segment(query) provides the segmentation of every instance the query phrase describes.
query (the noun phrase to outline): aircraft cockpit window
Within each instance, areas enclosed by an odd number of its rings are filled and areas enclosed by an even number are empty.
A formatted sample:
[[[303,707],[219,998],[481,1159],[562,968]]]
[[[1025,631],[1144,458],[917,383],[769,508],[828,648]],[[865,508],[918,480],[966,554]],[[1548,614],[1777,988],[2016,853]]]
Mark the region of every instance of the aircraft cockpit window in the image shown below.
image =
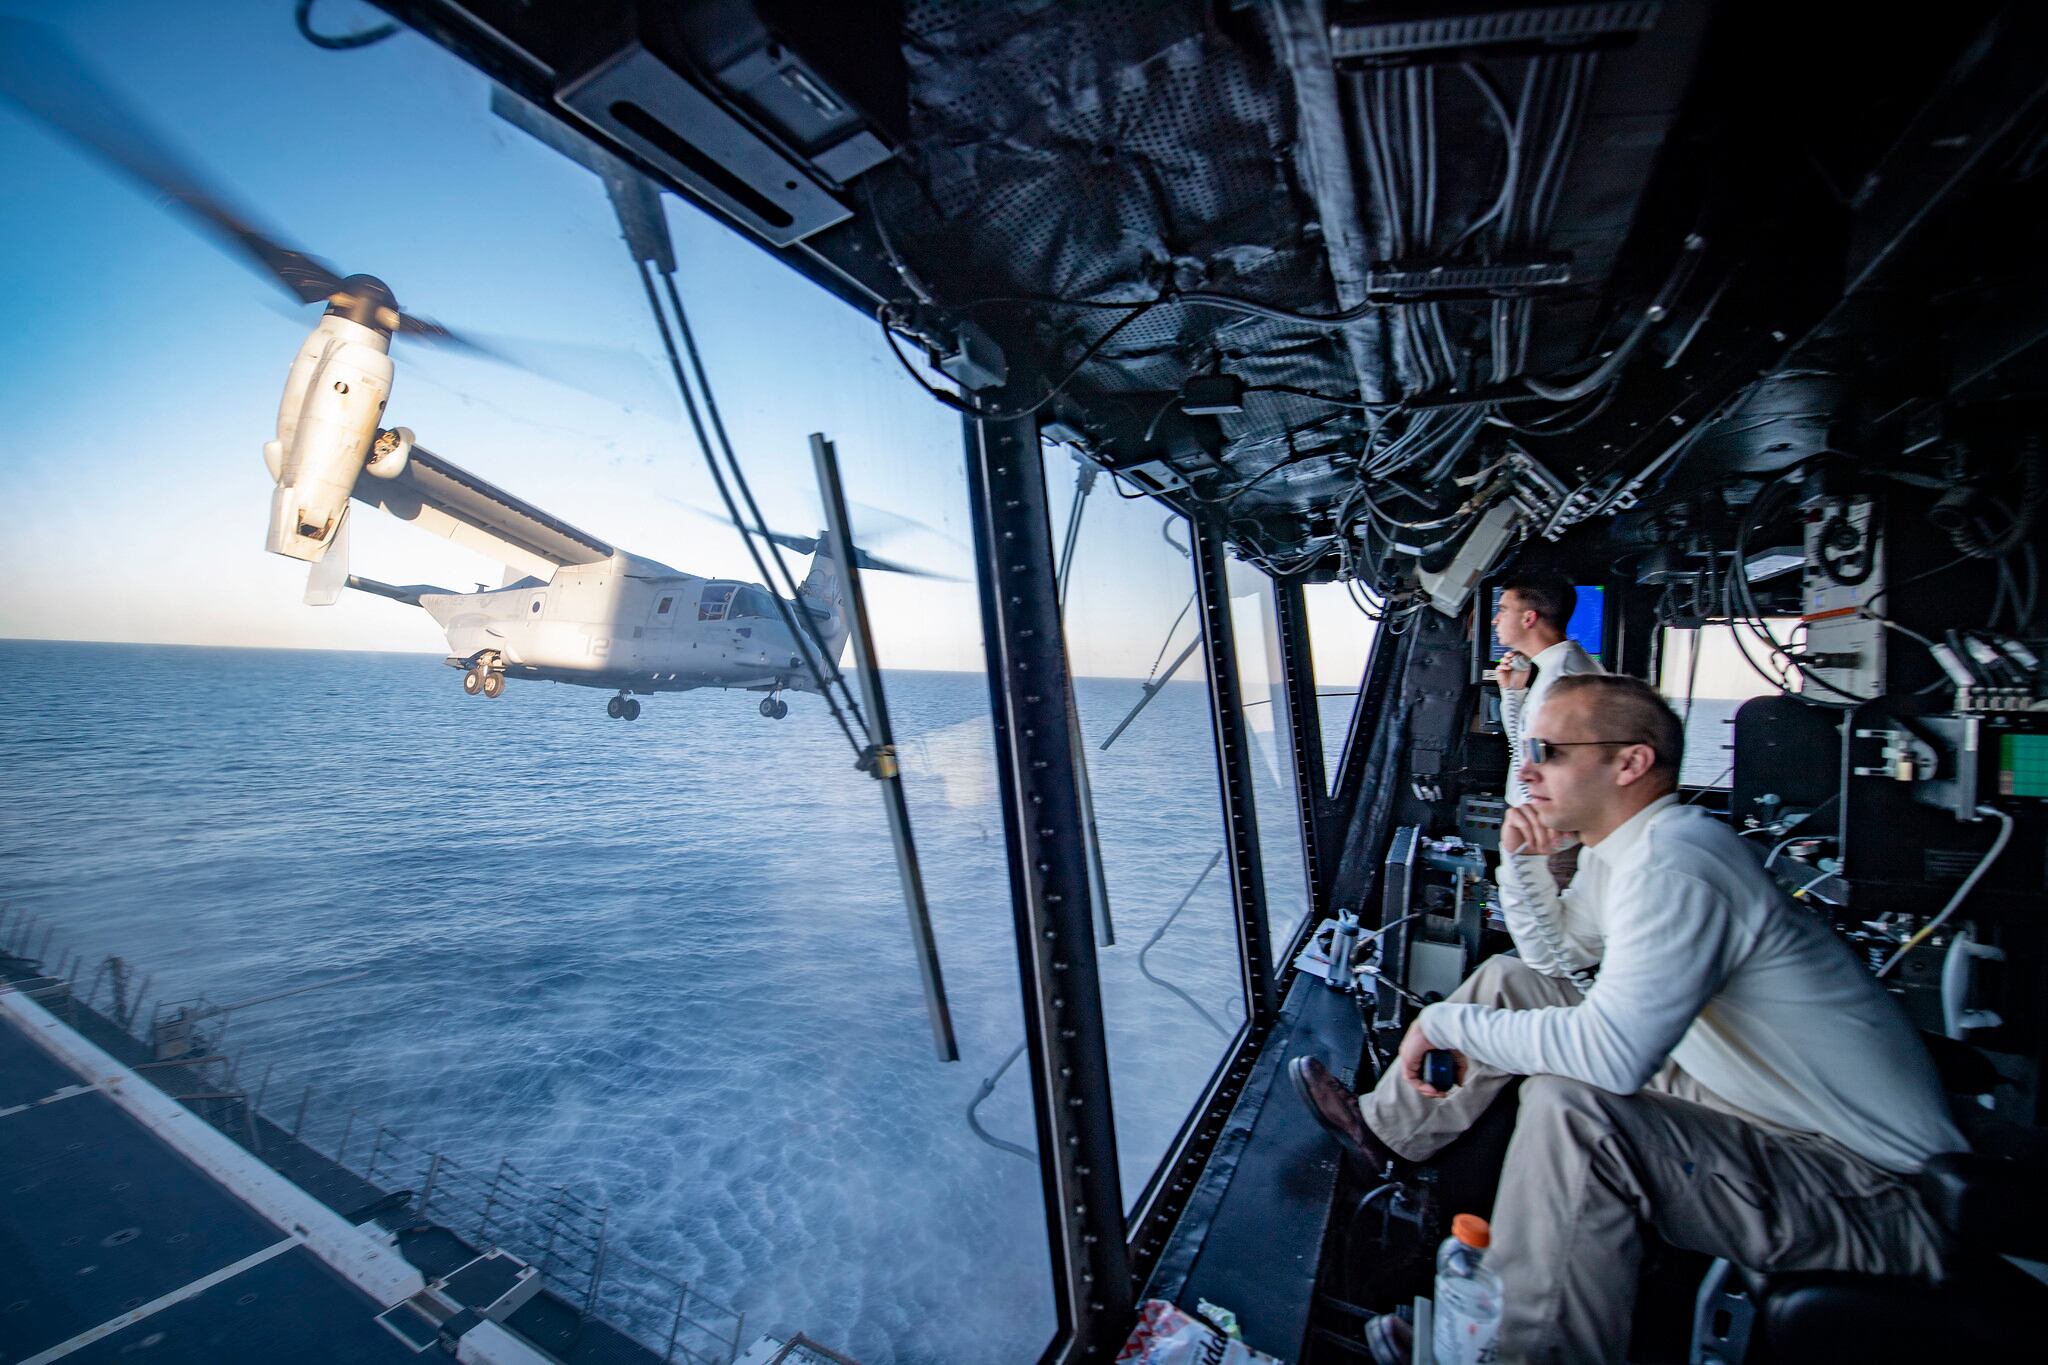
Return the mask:
[[[772,618],[777,614],[773,602],[765,590],[750,585],[739,587],[734,596],[728,614],[734,618]]]
[[[698,617],[699,621],[719,621],[727,619],[737,586],[732,584],[717,584],[706,587],[700,599]]]

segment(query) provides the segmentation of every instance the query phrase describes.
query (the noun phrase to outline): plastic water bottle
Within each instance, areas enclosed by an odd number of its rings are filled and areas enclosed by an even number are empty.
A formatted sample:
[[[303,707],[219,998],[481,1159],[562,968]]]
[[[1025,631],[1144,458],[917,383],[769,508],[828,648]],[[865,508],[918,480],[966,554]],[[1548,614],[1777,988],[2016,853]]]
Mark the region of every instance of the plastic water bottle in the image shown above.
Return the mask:
[[[1502,1314],[1502,1286],[1498,1275],[1481,1263],[1491,1235],[1487,1221],[1477,1215],[1459,1214],[1453,1220],[1453,1235],[1442,1243],[1437,1259],[1432,1336],[1435,1365],[1480,1365],[1497,1360],[1497,1336]]]

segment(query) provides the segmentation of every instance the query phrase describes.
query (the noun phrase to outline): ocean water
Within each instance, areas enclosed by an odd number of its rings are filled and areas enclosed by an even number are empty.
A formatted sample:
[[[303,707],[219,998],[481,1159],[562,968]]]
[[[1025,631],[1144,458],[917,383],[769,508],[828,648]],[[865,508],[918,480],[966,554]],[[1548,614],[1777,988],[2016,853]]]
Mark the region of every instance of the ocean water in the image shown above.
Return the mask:
[[[60,950],[121,955],[152,977],[149,998],[234,1000],[363,971],[363,979],[237,1013],[228,1042],[249,1082],[271,1069],[266,1111],[288,1120],[310,1088],[307,1132],[331,1149],[351,1109],[481,1171],[506,1156],[535,1178],[607,1207],[612,1245],[747,1312],[747,1333],[803,1331],[870,1364],[1035,1358],[1055,1326],[1037,1166],[980,1141],[965,1122],[968,1104],[1022,1036],[1015,950],[982,676],[892,673],[890,698],[962,1061],[935,1060],[880,800],[815,697],[793,696],[786,721],[763,720],[751,694],[710,691],[650,698],[637,724],[606,720],[600,691],[514,681],[498,702],[462,695],[457,674],[432,657],[0,641],[0,901],[56,924]],[[1188,893],[1222,840],[1204,687],[1173,682],[1093,769],[1117,944],[1101,951],[1125,1202],[1133,1202],[1242,1017],[1223,868]],[[979,1111],[991,1133],[1031,1146],[1030,1097],[1013,1068]],[[1138,697],[1135,680],[1082,679],[1083,729],[1099,738]],[[1149,977],[1170,980],[1204,1007],[1199,1013]]]

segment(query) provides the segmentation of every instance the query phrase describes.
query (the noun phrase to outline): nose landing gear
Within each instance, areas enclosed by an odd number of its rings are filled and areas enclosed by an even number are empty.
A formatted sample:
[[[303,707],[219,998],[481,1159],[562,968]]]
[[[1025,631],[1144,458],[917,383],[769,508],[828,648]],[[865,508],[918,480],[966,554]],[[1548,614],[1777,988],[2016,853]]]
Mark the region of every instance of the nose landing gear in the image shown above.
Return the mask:
[[[637,720],[642,712],[640,702],[624,692],[608,700],[606,707],[607,715],[614,719]]]
[[[759,706],[759,712],[764,718],[779,719],[786,717],[789,709],[788,704],[772,694],[763,699]]]

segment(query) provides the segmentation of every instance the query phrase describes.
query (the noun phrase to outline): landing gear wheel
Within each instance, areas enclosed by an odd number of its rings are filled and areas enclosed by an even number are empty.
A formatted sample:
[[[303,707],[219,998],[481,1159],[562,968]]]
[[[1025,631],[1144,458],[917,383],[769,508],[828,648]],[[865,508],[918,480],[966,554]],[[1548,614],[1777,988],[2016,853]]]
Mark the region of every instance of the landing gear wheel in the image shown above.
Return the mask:
[[[759,713],[765,718],[775,718],[777,701],[773,696],[763,698],[759,705]]]
[[[787,702],[777,699],[774,703],[774,709],[772,715],[774,719],[781,719],[787,716],[789,709]]]
[[[505,687],[505,678],[503,674],[495,671],[484,673],[480,684],[482,692],[486,697],[494,699],[502,695]]]
[[[472,669],[463,673],[462,686],[465,693],[473,696],[478,694],[483,690],[484,682],[483,674],[481,670]]]
[[[623,718],[630,722],[638,719],[641,713],[640,703],[635,699],[627,698],[622,705]]]
[[[613,719],[620,719],[624,713],[624,701],[622,697],[615,696],[607,701],[606,710],[609,717]]]

